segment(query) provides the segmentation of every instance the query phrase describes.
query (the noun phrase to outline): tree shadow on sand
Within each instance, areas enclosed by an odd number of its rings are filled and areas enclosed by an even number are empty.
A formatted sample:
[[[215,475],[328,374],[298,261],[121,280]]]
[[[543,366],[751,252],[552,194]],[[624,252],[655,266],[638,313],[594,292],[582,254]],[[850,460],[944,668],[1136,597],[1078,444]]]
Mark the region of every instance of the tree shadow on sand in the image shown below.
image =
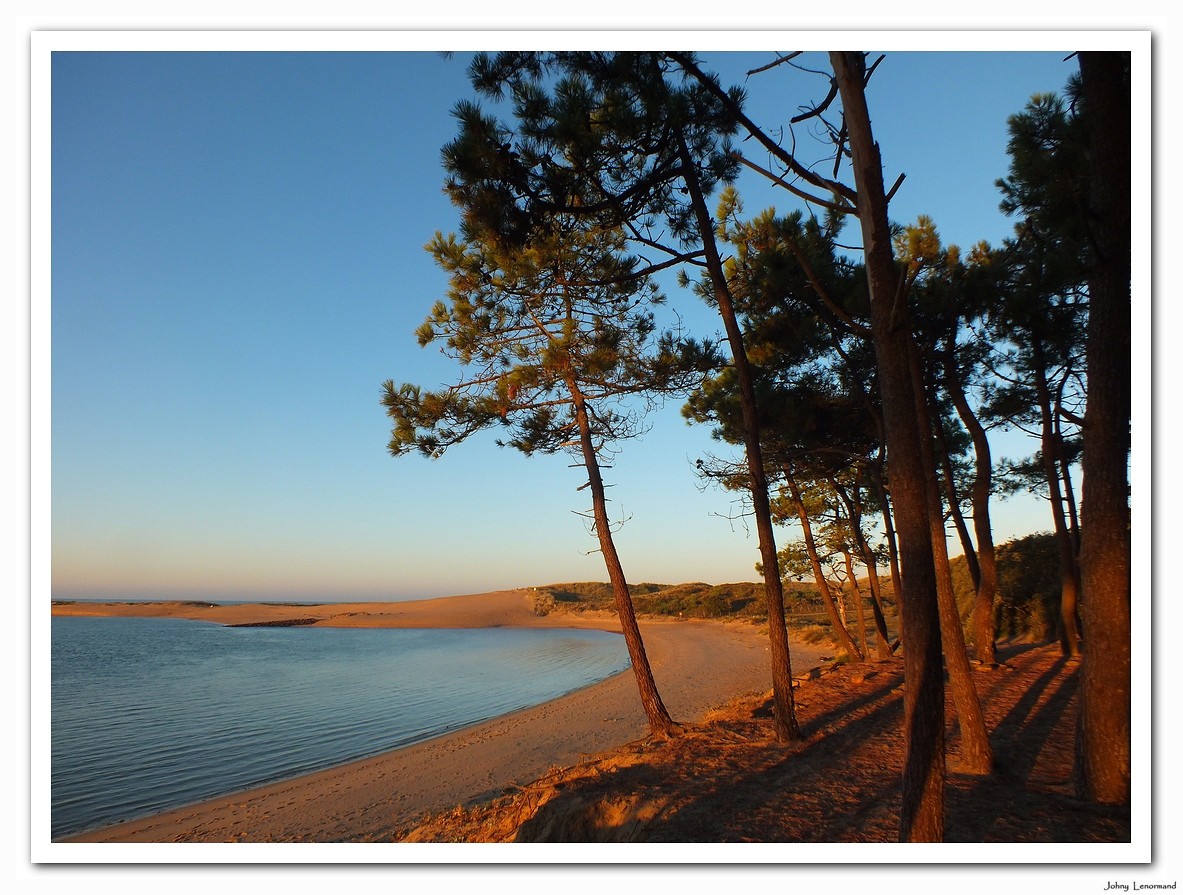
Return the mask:
[[[902,663],[897,659],[838,670],[797,690],[802,740],[786,746],[774,743],[758,702],[728,717],[715,719],[665,743],[644,742],[597,764],[592,771],[552,782],[544,793],[540,789],[515,836],[518,841],[837,842],[895,841],[898,829],[899,787],[903,758],[902,721]],[[1070,789],[1078,666],[1059,659],[1056,647],[1021,646],[1002,652],[1008,665],[977,675],[999,769],[987,778],[961,774],[956,769],[958,739],[955,718],[950,714],[950,761],[946,792],[946,840],[987,842],[1126,841],[1129,837],[1129,808],[1090,805],[1073,798]]]
[[[1077,799],[1071,789],[1080,665],[1057,655],[1050,663],[1036,661],[1040,656],[1012,654],[1008,659],[1020,679],[1020,695],[1004,713],[997,699],[988,716],[996,762],[996,772],[986,778],[951,773],[946,798],[946,840],[963,842],[1002,841],[1086,842],[1095,841],[1130,841],[1129,806],[1103,806]]]
[[[766,723],[757,719],[767,710],[759,703],[749,714],[754,720],[717,723],[662,745],[660,762],[655,756],[568,783],[518,829],[518,841],[856,841],[863,838],[870,814],[862,808],[887,802],[898,785],[902,674],[894,668],[860,673],[859,690],[841,705],[833,704],[821,682],[812,682],[797,692],[803,740],[782,747],[769,740]]]

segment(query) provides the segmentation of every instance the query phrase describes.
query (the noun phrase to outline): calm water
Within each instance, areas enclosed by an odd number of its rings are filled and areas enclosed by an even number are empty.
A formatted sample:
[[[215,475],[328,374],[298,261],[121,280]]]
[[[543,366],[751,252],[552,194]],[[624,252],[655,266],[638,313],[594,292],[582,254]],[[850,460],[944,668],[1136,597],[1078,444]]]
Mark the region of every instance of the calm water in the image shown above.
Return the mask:
[[[606,632],[541,629],[424,630],[308,628],[236,628],[172,619],[54,617],[52,621],[52,835],[56,837],[144,815],[421,741],[448,731],[551,699],[628,668],[623,638]]]

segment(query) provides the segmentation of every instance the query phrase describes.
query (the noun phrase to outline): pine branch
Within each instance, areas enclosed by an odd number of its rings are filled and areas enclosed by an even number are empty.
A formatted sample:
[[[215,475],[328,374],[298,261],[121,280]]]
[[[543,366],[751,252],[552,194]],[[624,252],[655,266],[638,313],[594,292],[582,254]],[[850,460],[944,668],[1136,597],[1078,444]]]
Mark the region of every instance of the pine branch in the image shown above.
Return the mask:
[[[732,152],[732,157],[748,168],[764,176],[776,184],[788,190],[795,195],[807,202],[819,205],[841,214],[848,214],[857,215],[857,206],[853,200],[848,204],[841,204],[818,197],[802,190],[783,178],[747,159],[743,154],[737,150]]]
[[[687,53],[673,52],[666,54],[711,93],[744,127],[755,139],[799,177],[809,183],[848,200],[853,206],[858,198],[856,192],[845,184],[823,178],[801,165],[792,154],[787,152],[750,119],[725,91],[712,79],[707,76]]]

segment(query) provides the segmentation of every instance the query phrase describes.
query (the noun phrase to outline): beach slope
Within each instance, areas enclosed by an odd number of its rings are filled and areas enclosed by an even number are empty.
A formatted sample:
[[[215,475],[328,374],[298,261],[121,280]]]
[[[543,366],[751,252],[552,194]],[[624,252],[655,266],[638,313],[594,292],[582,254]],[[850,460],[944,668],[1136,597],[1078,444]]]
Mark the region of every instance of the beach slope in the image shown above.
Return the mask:
[[[425,742],[303,776],[72,837],[77,842],[360,842],[393,840],[425,814],[482,801],[531,782],[556,767],[565,767],[647,735],[647,727],[631,671],[554,700]],[[400,603],[217,605],[182,601],[151,603],[58,603],[52,611],[61,615],[126,615],[181,618],[224,624],[281,624],[295,621],[327,626],[454,628],[506,626],[620,629],[612,613],[534,613],[530,589]],[[768,691],[767,634],[760,627],[741,622],[649,618],[640,625],[663,699],[676,720],[698,721],[704,713],[738,695]],[[832,646],[794,644],[794,674],[817,667]]]

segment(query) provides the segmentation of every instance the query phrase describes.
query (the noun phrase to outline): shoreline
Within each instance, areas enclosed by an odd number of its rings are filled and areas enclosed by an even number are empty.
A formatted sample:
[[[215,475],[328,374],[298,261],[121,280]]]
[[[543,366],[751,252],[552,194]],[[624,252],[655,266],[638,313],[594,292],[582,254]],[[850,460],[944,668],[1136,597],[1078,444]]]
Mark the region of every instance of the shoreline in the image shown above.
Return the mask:
[[[120,822],[65,837],[56,842],[390,842],[424,815],[484,801],[588,757],[646,737],[648,729],[630,669],[544,703],[449,732],[424,742],[129,821]],[[181,601],[150,603],[56,603],[53,615],[167,617],[227,624],[281,623],[288,618],[314,619],[312,626],[454,628],[512,627],[589,628],[621,633],[614,612],[533,614],[530,589],[398,603],[213,605]],[[675,719],[692,722],[735,697],[770,690],[766,632],[760,627],[740,622],[682,619],[641,619],[641,630],[663,699]],[[794,674],[799,676],[818,666],[833,646],[793,643]]]

